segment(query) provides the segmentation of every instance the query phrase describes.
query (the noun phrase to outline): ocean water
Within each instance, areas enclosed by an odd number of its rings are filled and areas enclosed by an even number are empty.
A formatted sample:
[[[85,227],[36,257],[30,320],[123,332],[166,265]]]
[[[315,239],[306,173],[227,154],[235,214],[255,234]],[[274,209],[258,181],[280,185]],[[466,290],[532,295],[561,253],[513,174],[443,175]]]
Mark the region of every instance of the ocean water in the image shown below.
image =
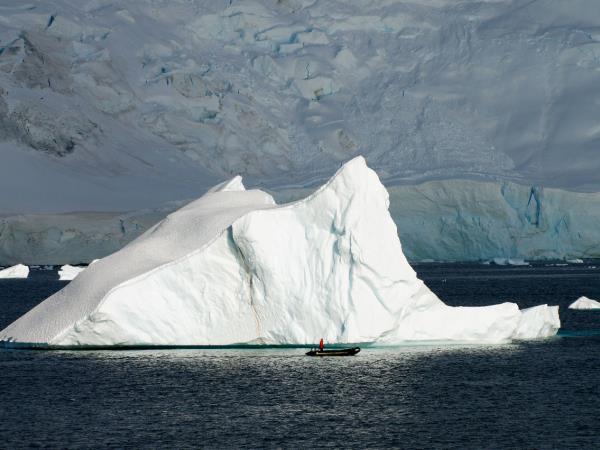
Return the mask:
[[[53,448],[455,448],[600,448],[600,311],[567,311],[566,306],[582,294],[600,299],[600,270],[589,265],[560,267],[541,266],[521,268],[452,264],[415,266],[421,277],[449,304],[486,305],[512,299],[524,307],[542,303],[560,304],[563,327],[558,338],[532,342],[477,346],[449,346],[435,345],[389,348],[366,348],[356,357],[323,359],[304,357],[305,349],[197,349],[114,351],[56,351],[0,350],[0,448],[48,447]],[[0,280],[0,329],[67,283],[56,281],[56,272],[33,271],[29,280]]]

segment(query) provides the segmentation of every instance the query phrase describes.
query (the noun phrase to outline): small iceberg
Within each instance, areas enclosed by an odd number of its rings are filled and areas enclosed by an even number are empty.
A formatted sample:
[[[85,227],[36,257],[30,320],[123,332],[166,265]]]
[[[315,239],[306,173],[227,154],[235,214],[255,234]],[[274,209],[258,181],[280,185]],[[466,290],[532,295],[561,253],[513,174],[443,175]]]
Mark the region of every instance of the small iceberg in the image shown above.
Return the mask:
[[[59,280],[64,281],[70,281],[77,277],[79,274],[85,270],[91,265],[100,260],[95,258],[87,267],[76,266],[72,266],[68,264],[64,265],[60,268],[58,273],[59,275]]]
[[[600,309],[600,302],[595,300],[590,299],[584,296],[582,296],[574,302],[567,308],[577,310],[583,310]]]
[[[29,274],[29,267],[25,265],[21,264],[16,265],[2,270],[0,270],[0,279],[26,279]]]
[[[504,266],[508,265],[511,266],[529,266],[530,264],[524,260],[523,259],[513,258],[505,258],[497,257],[492,260],[492,261],[495,265]]]
[[[61,267],[58,272],[59,280],[64,281],[70,281],[77,277],[80,273],[86,269],[85,267],[73,266],[66,264]]]

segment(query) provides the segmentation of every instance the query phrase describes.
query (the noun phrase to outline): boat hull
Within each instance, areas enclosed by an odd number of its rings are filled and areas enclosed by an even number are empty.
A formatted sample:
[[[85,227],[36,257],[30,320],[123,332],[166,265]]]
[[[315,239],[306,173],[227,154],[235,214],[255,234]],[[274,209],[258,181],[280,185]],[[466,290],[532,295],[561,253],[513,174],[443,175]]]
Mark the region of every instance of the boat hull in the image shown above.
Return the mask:
[[[353,356],[360,352],[360,347],[355,347],[353,348],[336,349],[328,350],[317,350],[313,349],[306,353],[307,356],[325,357],[326,356]]]

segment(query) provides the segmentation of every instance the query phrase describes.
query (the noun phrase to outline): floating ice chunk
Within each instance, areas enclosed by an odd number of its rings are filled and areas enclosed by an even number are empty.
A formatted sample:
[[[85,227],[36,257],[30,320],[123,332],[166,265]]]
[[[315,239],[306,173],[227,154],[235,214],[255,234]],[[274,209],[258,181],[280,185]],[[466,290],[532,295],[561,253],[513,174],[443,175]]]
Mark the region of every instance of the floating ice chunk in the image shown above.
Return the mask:
[[[66,281],[70,281],[77,277],[80,273],[86,269],[85,267],[72,266],[68,264],[61,267],[58,272],[59,276],[59,280]]]
[[[572,309],[581,310],[596,309],[600,309],[600,302],[595,300],[590,299],[584,296],[582,296],[574,302],[567,308]]]
[[[74,266],[67,264],[61,267],[58,272],[59,276],[59,280],[64,281],[71,281],[87,268],[87,267]],[[95,264],[100,259],[94,259],[88,264],[90,265]]]
[[[322,337],[329,342],[395,344],[418,341],[500,342],[515,338],[526,339],[554,335],[559,325],[557,310],[544,305],[521,312],[514,302],[486,307],[448,307],[420,281],[404,256],[395,225],[389,213],[388,192],[361,156],[345,164],[332,179],[306,199],[277,207],[271,196],[259,190],[246,191],[239,177],[218,186],[199,199],[173,213],[130,244],[89,267],[61,291],[47,299],[0,333],[5,345],[80,346],[281,344],[302,345],[315,343]]]
[[[508,265],[515,266],[529,266],[530,264],[524,260],[523,259],[509,258],[507,262],[508,262]]]
[[[573,259],[567,259],[566,262],[570,264],[582,264],[585,262],[581,259],[577,258]]]
[[[492,260],[493,263],[497,265],[504,266],[502,265],[519,266],[529,266],[529,263],[528,263],[522,259],[512,258],[505,258],[497,257]]]
[[[27,278],[29,274],[29,267],[21,264],[16,265],[0,271],[0,279]]]

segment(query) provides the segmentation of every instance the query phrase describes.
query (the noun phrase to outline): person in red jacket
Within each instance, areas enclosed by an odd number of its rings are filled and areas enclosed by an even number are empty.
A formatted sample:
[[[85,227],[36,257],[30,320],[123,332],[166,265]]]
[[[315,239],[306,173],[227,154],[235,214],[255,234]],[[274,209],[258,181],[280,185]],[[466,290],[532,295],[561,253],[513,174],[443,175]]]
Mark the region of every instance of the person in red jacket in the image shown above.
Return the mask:
[[[323,351],[324,349],[324,342],[322,338],[320,340],[319,347],[320,351]]]

